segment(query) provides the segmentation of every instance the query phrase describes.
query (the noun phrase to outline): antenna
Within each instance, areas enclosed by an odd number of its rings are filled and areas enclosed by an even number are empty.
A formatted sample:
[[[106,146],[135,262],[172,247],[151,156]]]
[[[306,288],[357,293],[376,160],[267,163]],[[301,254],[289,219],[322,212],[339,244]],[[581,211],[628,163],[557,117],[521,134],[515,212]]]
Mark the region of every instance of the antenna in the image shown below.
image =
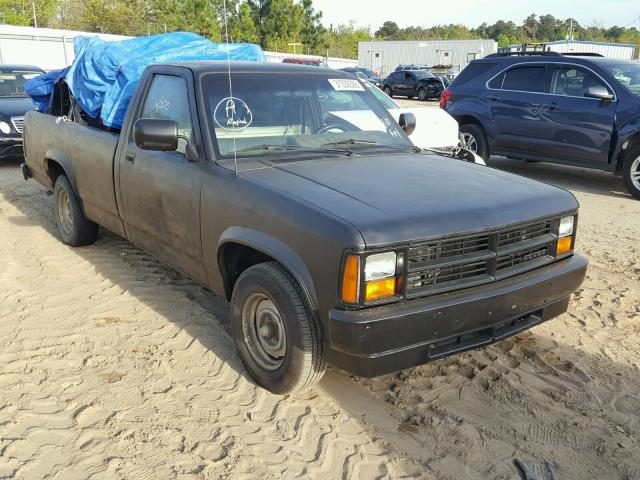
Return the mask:
[[[224,20],[225,36],[227,47],[227,60],[228,72],[229,92],[229,96],[232,103],[234,102],[233,98],[232,83],[231,72],[230,55],[229,42],[228,25],[227,4],[226,0],[223,0],[223,10]],[[233,145],[234,163],[234,170],[236,177],[238,174],[237,161],[236,144],[235,127],[234,122],[231,122],[232,130]]]

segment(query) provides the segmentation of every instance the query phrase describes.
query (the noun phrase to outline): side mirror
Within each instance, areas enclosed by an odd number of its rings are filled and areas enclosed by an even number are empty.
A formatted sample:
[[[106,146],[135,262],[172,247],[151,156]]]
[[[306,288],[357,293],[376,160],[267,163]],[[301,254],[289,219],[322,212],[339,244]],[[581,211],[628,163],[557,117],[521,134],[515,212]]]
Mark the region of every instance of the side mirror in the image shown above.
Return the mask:
[[[596,86],[592,86],[588,87],[586,92],[584,94],[585,97],[598,99],[603,100],[613,100],[614,96],[602,85],[598,85]]]
[[[409,112],[405,112],[400,114],[398,122],[403,131],[408,135],[411,135],[415,129],[416,125],[416,118],[414,114]]]
[[[144,150],[159,151],[175,151],[178,146],[178,130],[177,123],[172,120],[143,118],[137,120],[134,125],[134,129],[133,133],[135,142],[138,147]]]

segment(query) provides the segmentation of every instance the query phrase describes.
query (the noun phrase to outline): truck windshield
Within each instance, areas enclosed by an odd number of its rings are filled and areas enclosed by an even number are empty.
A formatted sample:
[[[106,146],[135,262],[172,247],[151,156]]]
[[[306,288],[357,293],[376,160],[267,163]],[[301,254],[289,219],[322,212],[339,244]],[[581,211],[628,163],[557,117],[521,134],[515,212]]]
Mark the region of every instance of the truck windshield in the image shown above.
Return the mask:
[[[24,85],[28,80],[33,78],[42,74],[43,72],[39,71],[17,70],[0,70],[0,97],[14,97],[12,96],[26,97],[27,95],[24,90]]]
[[[640,64],[628,62],[630,63],[613,64],[613,65],[605,64],[601,66],[610,73],[620,85],[635,97],[640,97]]]
[[[214,132],[219,152],[222,157],[228,158],[236,152],[239,157],[263,155],[275,151],[284,151],[330,149],[338,145],[349,145],[349,149],[370,147],[376,145],[411,147],[411,143],[395,121],[359,80],[342,76],[335,72],[305,74],[277,73],[273,74],[239,73],[232,76],[232,96],[229,90],[229,80],[226,74],[210,74],[203,78],[203,92],[207,106],[207,119],[210,129]]]

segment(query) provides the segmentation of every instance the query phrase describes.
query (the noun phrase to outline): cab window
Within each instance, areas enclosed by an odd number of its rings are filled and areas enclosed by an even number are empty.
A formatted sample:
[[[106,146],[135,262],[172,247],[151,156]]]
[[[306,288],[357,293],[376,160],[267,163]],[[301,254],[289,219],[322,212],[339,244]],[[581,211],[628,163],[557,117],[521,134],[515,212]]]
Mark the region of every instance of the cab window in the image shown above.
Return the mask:
[[[166,75],[154,75],[150,86],[148,90],[143,107],[138,118],[168,119],[176,121],[179,135],[191,140],[193,131],[188,101],[187,86],[184,78],[178,76]],[[181,137],[178,143],[177,152],[183,154],[186,152],[187,141]]]

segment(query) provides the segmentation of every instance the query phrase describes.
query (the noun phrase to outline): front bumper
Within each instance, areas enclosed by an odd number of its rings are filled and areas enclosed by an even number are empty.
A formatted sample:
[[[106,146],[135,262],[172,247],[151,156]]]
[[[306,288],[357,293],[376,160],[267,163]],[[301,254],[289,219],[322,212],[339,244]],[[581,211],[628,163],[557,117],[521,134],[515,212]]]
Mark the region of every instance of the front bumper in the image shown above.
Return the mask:
[[[499,341],[559,315],[567,310],[570,294],[582,284],[586,274],[587,260],[578,254],[568,258],[517,276],[482,286],[397,304],[356,311],[331,310],[329,314],[329,328],[330,346],[327,357],[331,363],[349,372],[366,377],[372,377],[423,364],[433,360]]]
[[[18,158],[23,157],[23,142],[22,137],[18,136],[12,136],[8,137],[0,137],[0,158]]]

